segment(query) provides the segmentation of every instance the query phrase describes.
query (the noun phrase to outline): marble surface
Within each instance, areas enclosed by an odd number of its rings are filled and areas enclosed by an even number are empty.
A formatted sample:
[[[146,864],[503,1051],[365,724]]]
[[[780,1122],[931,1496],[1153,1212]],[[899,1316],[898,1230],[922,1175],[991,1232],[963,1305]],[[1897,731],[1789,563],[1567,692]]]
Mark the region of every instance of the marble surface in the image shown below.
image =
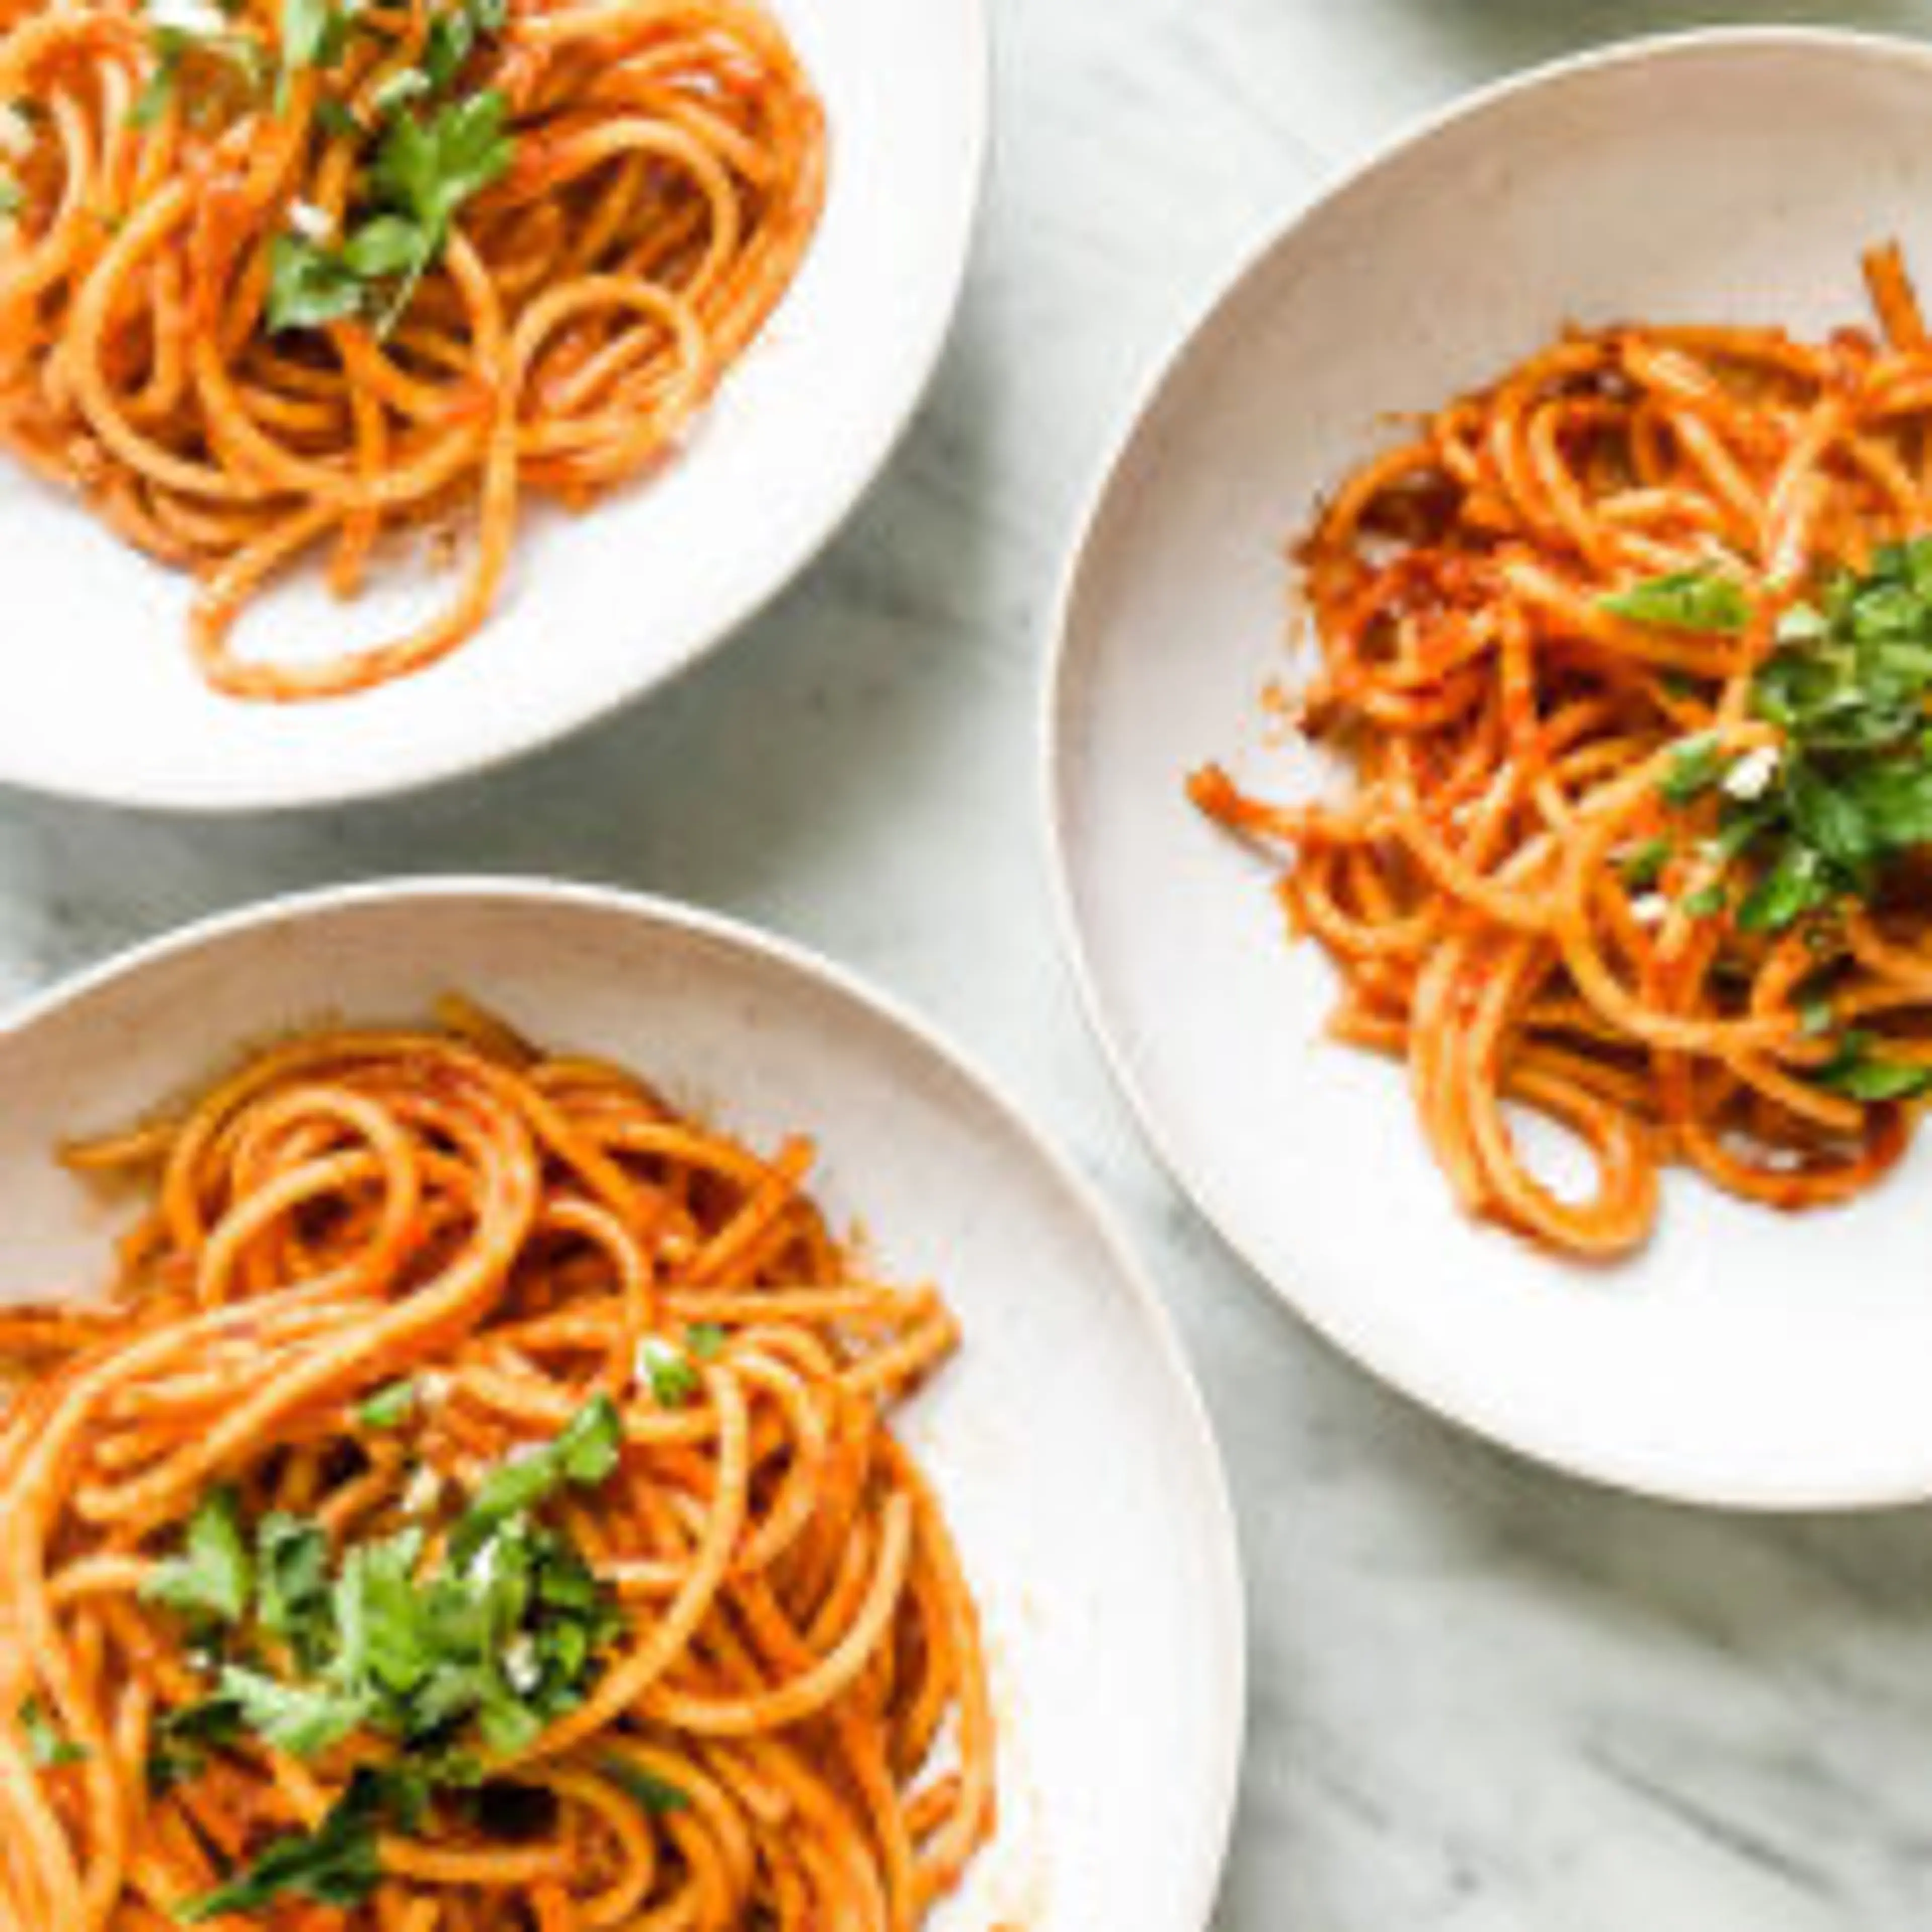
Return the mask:
[[[1253,1618],[1252,1740],[1236,1838],[1217,1922],[1222,1932],[1917,1932],[1932,1913],[1932,1522],[1918,1512],[1852,1521],[1738,1522],[1678,1512],[1590,1492],[1453,1434],[1335,1360],[1232,1262],[1149,1163],[1107,1085],[1059,964],[1045,886],[1034,742],[1040,641],[1060,552],[1095,468],[1152,360],[1240,253],[1332,172],[1414,113],[1513,67],[1624,33],[1714,19],[1813,19],[1932,30],[1932,4],[1693,8],[1624,0],[1005,0],[995,176],[966,308],[931,402],[882,487],[824,562],[724,655],[640,710],[506,773],[375,808],[246,824],[143,819],[0,796],[0,995],[10,995],[187,916],[292,886],[392,872],[490,868],[611,879],[711,903],[811,941],[910,997],[1006,1079],[1105,1187],[1150,1262],[1187,1334],[1229,1458],[1244,1532]]]

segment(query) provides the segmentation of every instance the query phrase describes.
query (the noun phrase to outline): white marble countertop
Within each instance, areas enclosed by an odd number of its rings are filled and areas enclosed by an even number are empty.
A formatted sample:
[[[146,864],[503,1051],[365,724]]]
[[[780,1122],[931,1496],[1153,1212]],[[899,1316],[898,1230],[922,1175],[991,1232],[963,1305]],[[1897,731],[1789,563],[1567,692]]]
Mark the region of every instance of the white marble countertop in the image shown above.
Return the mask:
[[[1932,1916],[1932,1518],[1747,1522],[1676,1512],[1592,1492],[1454,1435],[1334,1360],[1224,1253],[1150,1164],[1106,1084],[1060,967],[1045,884],[1034,741],[1040,635],[1059,558],[1090,478],[1150,362],[1238,256],[1333,170],[1414,112],[1510,68],[1616,34],[1712,19],[1823,18],[1875,27],[1932,29],[1932,3],[1696,8],[1630,0],[1004,0],[995,178],[968,303],[933,398],[886,480],[824,562],[712,665],[619,722],[500,776],[379,808],[247,824],[145,820],[0,796],[0,996],[194,914],[291,886],[386,872],[484,868],[584,874],[710,903],[807,940],[909,996],[1004,1078],[1104,1186],[1144,1251],[1187,1334],[1229,1460],[1244,1532],[1253,1622],[1252,1737],[1221,1932],[1908,1932]]]

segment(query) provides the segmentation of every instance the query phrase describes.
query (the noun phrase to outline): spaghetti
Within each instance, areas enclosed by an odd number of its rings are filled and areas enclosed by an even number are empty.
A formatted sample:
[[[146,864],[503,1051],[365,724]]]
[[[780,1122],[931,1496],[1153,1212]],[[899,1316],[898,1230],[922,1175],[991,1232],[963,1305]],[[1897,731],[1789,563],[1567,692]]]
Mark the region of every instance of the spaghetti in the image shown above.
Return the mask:
[[[1845,329],[1816,344],[1765,328],[1625,326],[1568,334],[1482,392],[1454,401],[1346,481],[1300,552],[1321,667],[1300,701],[1300,720],[1346,767],[1341,796],[1283,806],[1250,794],[1214,765],[1192,778],[1196,804],[1222,825],[1288,856],[1280,890],[1293,929],[1317,938],[1342,976],[1332,1028],[1342,1040],[1402,1058],[1426,1136],[1461,1204],[1568,1255],[1607,1257],[1640,1246],[1653,1228],[1660,1166],[1684,1162],[1744,1199],[1797,1210],[1855,1198],[1900,1157],[1914,1102],[1932,1082],[1932,346],[1897,250],[1880,249],[1865,263],[1882,334]],[[1524,1148],[1518,1109],[1544,1117],[1588,1149],[1595,1180],[1582,1196],[1546,1179]]]
[[[770,1160],[676,1114],[633,1076],[598,1060],[541,1054],[487,1016],[454,1006],[442,1030],[323,1033],[260,1054],[176,1119],[74,1151],[82,1169],[146,1179],[150,1204],[124,1243],[115,1299],[0,1316],[0,1352],[20,1384],[0,1428],[0,1925],[80,1932],[267,1923],[296,1932],[592,1932],[593,1928],[916,1928],[958,1880],[994,1820],[992,1721],[974,1607],[934,1495],[884,1417],[955,1346],[956,1327],[939,1294],[868,1281],[802,1190],[811,1150],[794,1140]]]
[[[284,701],[351,693],[424,668],[475,634],[499,594],[525,498],[537,494],[579,508],[667,459],[792,281],[820,214],[826,158],[820,108],[781,32],[748,0],[0,0],[0,441],[42,476],[79,492],[123,537],[201,580],[190,628],[198,666],[214,688],[238,698]],[[236,623],[272,579],[323,548],[334,591],[355,595],[386,536],[475,525],[463,586],[448,608],[402,637],[316,659],[242,654]]]

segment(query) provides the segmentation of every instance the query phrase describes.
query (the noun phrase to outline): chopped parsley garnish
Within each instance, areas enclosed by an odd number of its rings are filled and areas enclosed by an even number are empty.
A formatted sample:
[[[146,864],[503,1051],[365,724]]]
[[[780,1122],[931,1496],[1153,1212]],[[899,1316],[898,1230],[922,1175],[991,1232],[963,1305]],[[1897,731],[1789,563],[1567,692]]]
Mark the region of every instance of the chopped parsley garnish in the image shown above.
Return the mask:
[[[661,1778],[631,1758],[614,1753],[601,1760],[598,1768],[613,1781],[625,1790],[648,1814],[661,1815],[688,1809],[692,1802],[686,1791]]]
[[[1874,1052],[1871,1036],[1854,1029],[1842,1036],[1833,1059],[1810,1075],[1816,1084],[1855,1100],[1867,1102],[1895,1102],[1916,1096],[1932,1088],[1932,1064],[1886,1059]]]
[[[196,1511],[176,1562],[194,1569],[178,1606],[206,1622],[218,1600],[222,1624],[212,1691],[200,1702],[164,1714],[157,1724],[148,1775],[157,1790],[199,1774],[208,1751],[246,1736],[302,1759],[319,1759],[359,1733],[385,1741],[392,1754],[374,1782],[358,1778],[317,1832],[274,1840],[242,1871],[180,1913],[190,1922],[253,1909],[284,1893],[299,1893],[323,1904],[353,1904],[366,1897],[378,1876],[374,1849],[379,1827],[404,1798],[416,1808],[440,1792],[471,1790],[483,1781],[489,1761],[522,1751],[586,1694],[602,1654],[622,1628],[615,1600],[568,1536],[536,1513],[568,1488],[596,1488],[615,1470],[622,1452],[622,1422],[614,1405],[602,1396],[584,1406],[554,1440],[496,1468],[479,1487],[439,1553],[422,1528],[410,1526],[353,1543],[337,1555],[319,1527],[273,1512],[245,1531],[232,1492],[218,1491]]]
[[[259,1671],[230,1664],[222,1668],[216,1695],[234,1707],[240,1726],[275,1748],[302,1758],[315,1758],[358,1729],[367,1714],[365,1703],[358,1696],[322,1684],[287,1684]]]
[[[1784,931],[1802,916],[1822,906],[1831,896],[1826,870],[1817,851],[1794,840],[1785,844],[1742,902],[1738,915],[1739,926],[1746,932],[1774,933]],[[1759,827],[1754,826],[1751,836],[1756,837]]]
[[[263,1630],[286,1647],[299,1664],[312,1664],[326,1643],[329,1609],[329,1545],[320,1528],[278,1511],[262,1516],[256,1528],[254,1552],[256,1592],[256,1615]]]
[[[322,1904],[350,1908],[365,1900],[381,1880],[377,1830],[404,1805],[383,1774],[366,1768],[357,1771],[348,1788],[314,1832],[286,1836],[273,1842],[243,1873],[213,1891],[174,1907],[174,1916],[183,1922],[196,1924],[226,1915],[257,1912],[285,1894],[301,1894]]]
[[[1726,762],[1714,738],[1700,736],[1684,740],[1670,752],[1658,789],[1668,802],[1679,806],[1688,804],[1718,785],[1724,775]]]
[[[206,1765],[208,1749],[232,1743],[241,1733],[239,1713],[230,1701],[217,1696],[166,1712],[157,1720],[151,1740],[146,1768],[148,1789],[157,1796],[200,1774]]]
[[[1659,836],[1646,839],[1618,855],[1614,861],[1624,885],[1634,892],[1643,892],[1657,886],[1671,857],[1672,848],[1670,839]]]
[[[329,96],[316,103],[314,118],[322,132],[333,138],[358,139],[364,136],[367,131],[352,110],[344,102]]]
[[[1835,1012],[1829,998],[1822,994],[1813,994],[1801,1001],[1797,1009],[1802,1030],[1808,1037],[1822,1037],[1831,1033],[1835,1024]]]
[[[1814,942],[1828,941],[1834,909],[1846,903],[1882,904],[1906,862],[1932,849],[1932,536],[1880,548],[1863,574],[1840,570],[1780,618],[1772,650],[1752,676],[1751,709],[1777,740],[1727,754],[1709,734],[1686,739],[1672,749],[1657,784],[1662,799],[1682,809],[1716,797],[1715,826],[1699,848],[1719,875],[1681,902],[1688,914],[1706,916],[1729,908],[1739,932],[1774,937],[1801,927]],[[1852,1030],[1838,1036],[1832,1058],[1807,1074],[1818,1086],[1864,1102],[1898,1102],[1932,1090],[1932,1066],[1882,1057],[1870,1036]],[[1801,1003],[1801,1025],[1810,1037],[1830,1038],[1834,1024],[1828,1003],[1814,996]],[[1652,840],[1618,863],[1628,883],[1654,883]],[[1702,612],[1712,628],[1723,609],[1714,603]],[[1742,868],[1736,898],[1730,868]]]
[[[272,332],[315,328],[352,316],[374,314],[383,331],[392,327],[408,305],[422,276],[440,257],[460,209],[507,172],[514,154],[505,98],[495,90],[484,90],[422,116],[398,112],[387,124],[366,181],[370,194],[363,217],[338,247],[284,234],[272,247],[266,314]]]
[[[30,1696],[20,1704],[17,1717],[32,1758],[37,1765],[49,1768],[71,1766],[86,1760],[86,1750],[62,1731],[38,1697]]]
[[[268,317],[272,330],[315,329],[360,313],[367,295],[366,284],[339,252],[289,234],[275,236],[270,249]]]
[[[722,1325],[713,1323],[699,1323],[688,1326],[686,1334],[686,1348],[694,1360],[706,1363],[716,1359],[722,1352],[728,1339],[727,1331]]]
[[[1746,628],[1752,611],[1746,593],[1733,579],[1709,570],[1686,570],[1646,580],[1599,600],[1600,608],[1628,621],[1652,627],[1706,634],[1735,634]]]
[[[595,1487],[613,1474],[620,1458],[622,1436],[621,1418],[609,1396],[600,1394],[583,1407],[555,1440],[500,1465],[483,1482],[452,1535],[452,1550],[460,1562],[476,1549],[495,1526],[519,1513],[534,1509],[568,1484]]]
[[[19,181],[9,172],[0,170],[0,220],[6,220],[16,214],[25,204],[25,191]]]
[[[1932,537],[1882,549],[1866,575],[1835,577],[1815,602],[1794,606],[1779,624],[1777,645],[1753,679],[1754,710],[1780,733],[1781,742],[1728,760],[1708,737],[1688,740],[1674,752],[1658,788],[1669,802],[1682,806],[1723,787],[1715,852],[1721,861],[1748,860],[1753,879],[1736,911],[1744,931],[1775,934],[1842,899],[1874,899],[1894,862],[1932,842]]]
[[[702,1376],[692,1357],[662,1336],[647,1336],[638,1347],[637,1365],[639,1380],[648,1384],[656,1403],[664,1408],[685,1408],[697,1397],[703,1388]]]
[[[145,128],[158,120],[176,95],[188,62],[196,56],[216,64],[251,98],[261,92],[268,74],[271,56],[262,41],[236,29],[223,10],[203,0],[148,0],[149,38],[154,61],[153,69],[129,112],[135,126]],[[199,98],[191,105],[198,118],[211,104]]]
[[[514,154],[506,98],[494,88],[459,89],[477,47],[506,24],[508,0],[454,0],[432,10],[418,63],[389,74],[368,105],[366,122],[341,98],[322,92],[312,110],[323,134],[358,143],[360,173],[352,189],[350,220],[339,242],[311,234],[283,234],[270,243],[264,318],[271,332],[316,329],[358,316],[387,332],[408,307],[423,276],[439,262],[462,208],[503,176]],[[352,33],[382,33],[379,16],[364,16],[359,0],[280,0],[278,61],[264,43],[238,29],[213,0],[148,0],[153,68],[130,114],[136,126],[152,125],[170,107],[190,73],[218,82],[220,69],[230,69],[252,100],[263,97],[272,78],[274,110],[286,112],[295,75],[339,66]],[[220,86],[201,87],[187,99],[190,118],[203,122],[221,110]]]
[[[460,0],[458,4],[437,14],[431,21],[424,49],[422,70],[427,87],[440,91],[451,86],[482,37],[501,32],[508,19],[508,0]]]
[[[143,1598],[182,1612],[194,1623],[236,1624],[247,1612],[253,1584],[253,1564],[242,1529],[238,1499],[232,1488],[213,1489],[203,1498],[188,1522],[180,1551],[154,1568],[142,1588]]]
[[[293,70],[305,68],[328,68],[339,60],[346,44],[351,25],[351,14],[332,0],[283,0],[280,26],[284,92],[278,106],[285,102],[286,80]]]
[[[418,1402],[418,1390],[412,1380],[395,1381],[375,1391],[359,1404],[356,1412],[358,1420],[365,1427],[380,1432],[398,1429],[413,1414]]]
[[[501,178],[512,160],[512,144],[506,130],[508,104],[501,92],[488,88],[445,106],[424,119],[400,115],[392,122],[376,157],[372,178],[389,205],[417,229],[427,261],[440,254],[455,216],[464,203]]]

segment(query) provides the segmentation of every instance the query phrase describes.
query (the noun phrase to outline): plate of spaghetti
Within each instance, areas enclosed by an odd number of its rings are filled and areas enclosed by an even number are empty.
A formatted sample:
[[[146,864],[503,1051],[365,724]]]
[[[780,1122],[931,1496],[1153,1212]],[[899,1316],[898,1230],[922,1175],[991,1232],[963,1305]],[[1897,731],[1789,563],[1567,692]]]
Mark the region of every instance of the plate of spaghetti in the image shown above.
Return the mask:
[[[1196,1200],[1263,1274],[1342,1348],[1454,1418],[1583,1473],[1671,1496],[1750,1505],[1850,1505],[1924,1493],[1932,1456],[1911,1338],[1932,1339],[1932,1157],[1918,1131],[1932,1073],[1932,348],[1912,268],[1932,260],[1919,198],[1932,187],[1932,60],[1917,46],[1771,29],[1642,42],[1505,85],[1400,142],[1287,229],[1219,301],[1162,376],[1111,473],[1070,576],[1050,702],[1051,786],[1069,920],[1094,1013],[1147,1126]]]
[[[802,567],[880,466],[932,372],[961,282],[984,143],[986,50],[978,0],[944,0],[916,17],[880,0],[23,0],[0,10],[0,530],[12,592],[58,647],[25,652],[0,739],[0,778],[119,802],[212,808],[332,800],[448,776],[550,738],[656,682],[732,629]]]
[[[576,1932],[626,1926],[1196,1932],[1207,1924],[1232,1796],[1243,1684],[1240,1594],[1228,1508],[1211,1438],[1165,1318],[1088,1198],[998,1098],[910,1022],[814,961],[712,920],[590,890],[452,881],[286,901],[165,941],[44,1000],[0,1034],[10,1093],[0,1184],[14,1240],[1,1312],[0,1901],[7,1923],[118,1932],[178,1923],[334,1932]]]

